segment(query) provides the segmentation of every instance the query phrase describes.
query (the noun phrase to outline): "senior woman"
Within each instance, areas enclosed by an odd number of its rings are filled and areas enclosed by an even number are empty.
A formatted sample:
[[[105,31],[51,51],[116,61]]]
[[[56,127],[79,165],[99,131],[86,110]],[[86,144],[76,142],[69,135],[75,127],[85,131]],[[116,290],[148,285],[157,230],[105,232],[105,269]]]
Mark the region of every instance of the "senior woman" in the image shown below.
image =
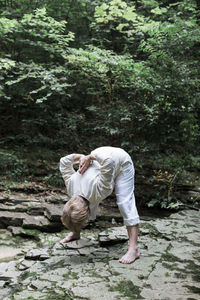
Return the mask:
[[[110,195],[114,190],[116,195],[117,203],[127,229],[129,240],[129,245],[128,250],[124,256],[119,260],[121,263],[128,264],[133,262],[139,257],[139,253],[137,244],[138,236],[138,225],[140,221],[135,202],[134,189],[134,167],[130,155],[120,148],[110,147],[109,146],[97,148],[88,155],[76,154],[70,154],[60,159],[60,170],[62,174],[70,200],[66,203],[63,210],[62,221],[65,226],[71,231],[60,243],[66,243],[80,238],[81,229],[86,226],[89,220],[94,220],[96,217],[96,213],[99,203]],[[77,172],[74,170],[73,166],[75,163],[79,163],[79,168]]]

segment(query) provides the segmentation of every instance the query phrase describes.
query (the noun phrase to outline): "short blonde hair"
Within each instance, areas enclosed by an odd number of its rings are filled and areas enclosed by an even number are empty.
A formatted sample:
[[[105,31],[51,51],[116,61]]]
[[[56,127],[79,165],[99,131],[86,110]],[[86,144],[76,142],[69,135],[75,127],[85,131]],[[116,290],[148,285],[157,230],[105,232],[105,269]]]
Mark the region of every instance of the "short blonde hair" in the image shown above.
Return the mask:
[[[90,216],[89,203],[87,200],[82,197],[77,195],[73,195],[70,199],[65,205],[63,210],[63,214],[61,218],[63,225],[73,232],[80,232],[80,230],[88,224],[89,216]]]

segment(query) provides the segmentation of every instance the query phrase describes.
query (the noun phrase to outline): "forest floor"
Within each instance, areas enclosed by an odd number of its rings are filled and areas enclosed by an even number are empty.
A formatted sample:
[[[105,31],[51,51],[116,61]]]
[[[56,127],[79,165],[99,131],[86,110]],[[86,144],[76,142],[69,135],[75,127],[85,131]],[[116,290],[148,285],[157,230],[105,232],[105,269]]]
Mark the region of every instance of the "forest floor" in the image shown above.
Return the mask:
[[[168,216],[157,217],[141,216],[139,243],[141,257],[132,264],[128,265],[121,264],[118,260],[126,251],[128,244],[126,230],[122,224],[122,220],[112,200],[107,208],[106,203],[102,205],[96,221],[83,230],[82,238],[78,241],[74,241],[63,246],[58,242],[69,232],[58,225],[63,203],[63,194],[46,194],[41,189],[40,194],[33,194],[28,196],[23,194],[7,194],[6,198],[3,192],[0,196],[0,223],[1,227],[0,232],[1,236],[0,249],[0,299],[9,300],[58,300],[83,299],[98,300],[102,299],[109,300],[113,299],[182,300],[200,300],[200,224],[199,211],[191,210],[185,210],[174,213]],[[9,223],[9,227],[4,225]]]

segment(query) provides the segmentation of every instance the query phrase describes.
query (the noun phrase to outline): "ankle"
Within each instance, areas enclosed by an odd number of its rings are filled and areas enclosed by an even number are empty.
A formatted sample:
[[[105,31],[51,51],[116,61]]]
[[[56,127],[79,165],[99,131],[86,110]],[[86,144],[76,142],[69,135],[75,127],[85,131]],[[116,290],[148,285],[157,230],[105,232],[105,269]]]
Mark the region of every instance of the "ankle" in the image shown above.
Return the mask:
[[[128,251],[133,252],[138,252],[138,246],[129,246],[128,249]]]
[[[74,232],[73,231],[73,236],[76,237],[80,237],[80,233]]]

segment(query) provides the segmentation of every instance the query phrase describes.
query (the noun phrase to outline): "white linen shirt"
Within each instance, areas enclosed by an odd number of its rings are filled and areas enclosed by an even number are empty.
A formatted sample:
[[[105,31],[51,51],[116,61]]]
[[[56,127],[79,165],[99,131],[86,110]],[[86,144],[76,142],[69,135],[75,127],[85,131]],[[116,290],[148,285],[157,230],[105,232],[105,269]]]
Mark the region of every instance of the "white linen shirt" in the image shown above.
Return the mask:
[[[89,201],[90,205],[90,209],[91,215],[90,219],[95,219],[96,215],[96,211],[99,203],[111,194],[114,188],[116,178],[120,173],[122,165],[128,161],[132,162],[131,158],[124,150],[120,148],[110,147],[107,146],[98,148],[91,152],[91,156],[95,156],[96,160],[94,160],[85,173],[81,174],[78,171],[76,172],[73,167],[74,162],[73,157],[76,154],[71,154],[61,158],[60,163],[60,170],[66,186],[67,191],[67,195],[71,198],[75,194],[79,195],[83,197]]]

